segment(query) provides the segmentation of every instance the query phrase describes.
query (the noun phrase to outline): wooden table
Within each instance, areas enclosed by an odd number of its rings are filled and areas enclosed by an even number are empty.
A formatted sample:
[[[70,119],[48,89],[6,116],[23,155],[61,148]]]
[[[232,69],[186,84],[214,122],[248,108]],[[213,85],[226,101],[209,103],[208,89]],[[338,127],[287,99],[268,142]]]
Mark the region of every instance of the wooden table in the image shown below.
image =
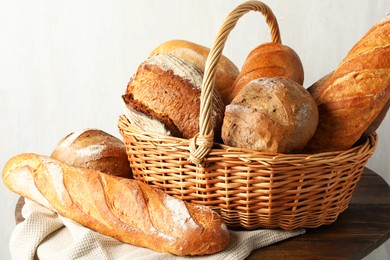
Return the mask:
[[[355,259],[361,259],[385,242],[390,236],[390,187],[381,177],[372,171],[366,168],[355,190],[348,209],[340,215],[338,219],[333,224],[311,229],[307,229],[305,234],[292,238],[252,252],[248,258],[252,260],[257,259]],[[24,203],[24,199],[20,198],[16,206],[15,213],[15,218],[17,223],[23,221],[21,214],[21,209]]]

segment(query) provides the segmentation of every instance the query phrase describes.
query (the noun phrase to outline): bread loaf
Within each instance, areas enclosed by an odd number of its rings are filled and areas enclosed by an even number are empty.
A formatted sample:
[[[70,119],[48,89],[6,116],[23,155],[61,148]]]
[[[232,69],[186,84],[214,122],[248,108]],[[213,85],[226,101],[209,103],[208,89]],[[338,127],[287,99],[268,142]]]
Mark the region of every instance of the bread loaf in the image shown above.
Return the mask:
[[[309,93],[313,96],[317,96],[320,90],[326,82],[332,75],[335,72],[333,71],[325,75],[311,85],[308,89]]]
[[[376,117],[365,131],[363,134],[363,137],[368,137],[375,133],[376,131],[379,127],[384,119],[385,118],[390,106],[390,99],[384,106],[382,109],[379,113],[377,117]]]
[[[53,208],[61,215],[74,220],[87,227],[100,233],[130,244],[177,255],[198,255],[211,254],[224,249],[229,244],[229,232],[220,216],[215,212],[205,206],[196,205],[184,202],[166,194],[162,191],[135,180],[117,177],[89,169],[72,167],[49,157],[33,154],[21,154],[13,157],[5,165],[2,175],[4,184],[11,190],[22,196]]]
[[[130,81],[123,99],[126,105],[125,113],[130,122],[134,125],[146,131],[189,139],[199,132],[199,123],[200,103],[201,87],[203,75],[202,71],[194,64],[170,54],[159,54],[149,58],[140,65],[135,75]],[[213,100],[212,122],[214,126],[215,136],[220,136],[220,130],[222,122],[224,110],[224,104],[217,90],[212,94]]]
[[[51,157],[55,159],[63,162],[71,166],[83,168],[88,168],[110,174],[127,178],[131,178],[131,170],[123,142],[119,139],[99,129],[81,129],[83,130],[76,131],[66,136],[60,141],[52,152]]]
[[[365,131],[363,134],[363,137],[367,137],[375,133],[378,128],[381,124],[386,115],[388,110],[390,106],[390,100],[389,100],[382,109],[381,111],[376,118],[372,121],[370,125]],[[331,72],[324,76],[314,83],[308,88],[312,96],[318,96],[318,93],[323,86],[330,77],[332,76],[333,72]]]
[[[291,80],[280,78],[263,78],[256,79],[247,84],[226,108],[222,129],[222,138],[225,144],[236,147],[245,148],[267,152],[290,153],[301,151],[313,135],[316,129],[318,121],[318,112],[317,107],[313,99],[306,89],[297,83]]]
[[[292,80],[303,86],[304,74],[303,66],[299,57],[293,49],[288,46],[272,42],[269,43],[261,44],[250,52],[242,66],[242,68],[233,85],[233,88],[230,97],[230,101],[238,94],[243,87],[251,81],[258,78],[263,78],[280,77]]]
[[[386,106],[390,98],[390,14],[385,19],[374,26],[359,40],[346,56],[329,79],[319,88],[310,88],[308,89],[316,101],[319,111],[319,124],[316,133],[305,149],[309,152],[319,152],[349,149],[363,134],[373,123],[378,125],[378,121],[374,122],[377,118],[384,117],[387,111]]]
[[[210,49],[207,47],[191,42],[183,40],[170,40],[159,45],[151,52],[150,56],[157,54],[171,54],[175,56],[189,61],[194,63],[204,71],[205,69],[205,65]],[[222,99],[226,105],[230,102],[229,98],[234,81],[239,73],[239,71],[235,64],[229,59],[226,56],[222,55],[218,63],[216,70],[215,87],[220,94]]]

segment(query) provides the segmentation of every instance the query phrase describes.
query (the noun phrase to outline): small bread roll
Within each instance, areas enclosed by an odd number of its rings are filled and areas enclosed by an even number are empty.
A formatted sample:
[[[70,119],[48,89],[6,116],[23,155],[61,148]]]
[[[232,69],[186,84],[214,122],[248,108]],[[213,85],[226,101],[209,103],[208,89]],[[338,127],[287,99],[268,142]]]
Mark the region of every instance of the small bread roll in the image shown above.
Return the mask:
[[[258,46],[250,52],[242,67],[242,68],[233,85],[233,89],[229,98],[232,100],[246,84],[255,79],[260,78],[265,78],[280,77],[289,79],[294,81],[303,86],[304,78],[304,70],[300,59],[296,52],[291,48],[285,45],[272,42],[269,42]]]
[[[189,61],[194,63],[204,71],[205,69],[205,65],[210,49],[207,47],[191,42],[183,40],[171,40],[161,44],[154,49],[150,55],[151,56],[158,54],[171,54],[175,56]],[[218,63],[215,76],[215,86],[222,98],[226,106],[230,102],[229,98],[234,81],[239,74],[239,70],[233,62],[229,59],[226,56],[222,55]]]
[[[304,87],[291,80],[280,78],[264,78],[253,80],[243,88],[230,105],[226,107],[222,130],[222,138],[225,144],[232,146],[267,152],[280,153],[291,153],[301,151],[314,134],[318,123],[318,112],[316,104],[314,100]]]
[[[125,105],[125,114],[131,123],[135,126],[145,131],[166,135],[189,139],[199,132],[200,96],[203,73],[199,67],[189,61],[182,59],[170,54],[159,54],[149,58],[139,66],[135,76],[130,81],[127,88],[127,92],[123,97]],[[224,109],[224,104],[217,90],[214,90],[213,96],[213,102],[212,121],[214,126],[215,136],[220,136],[220,129],[222,124]]]
[[[132,177],[131,169],[123,142],[119,139],[101,130],[95,129],[82,129],[68,135],[61,140],[55,148],[51,155],[52,158],[63,162],[74,167],[91,169],[117,176],[128,178]]]

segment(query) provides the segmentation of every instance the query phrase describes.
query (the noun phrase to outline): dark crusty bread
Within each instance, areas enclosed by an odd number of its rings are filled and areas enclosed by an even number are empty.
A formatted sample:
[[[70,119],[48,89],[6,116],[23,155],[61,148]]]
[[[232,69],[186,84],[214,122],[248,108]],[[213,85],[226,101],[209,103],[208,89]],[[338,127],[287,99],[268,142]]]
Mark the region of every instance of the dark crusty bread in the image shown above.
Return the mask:
[[[207,47],[189,41],[176,39],[164,42],[156,47],[152,52],[150,56],[157,54],[171,54],[175,56],[189,61],[195,64],[204,71],[205,69],[205,65],[210,49]],[[226,106],[230,102],[229,98],[234,81],[239,73],[239,71],[235,64],[228,58],[226,56],[222,55],[219,60],[216,70],[215,79],[215,86]]]
[[[318,110],[315,102],[305,88],[297,83],[291,80],[280,78],[263,78],[254,80],[247,84],[226,108],[222,131],[222,138],[225,144],[232,146],[268,152],[289,153],[297,152],[301,151],[313,135],[316,129],[318,121]]]
[[[159,251],[180,255],[201,255],[214,253],[222,250],[229,244],[229,232],[221,217],[215,212],[205,206],[196,205],[184,202],[166,194],[162,191],[135,180],[117,177],[99,172],[91,169],[70,167],[66,164],[48,157],[34,154],[21,154],[13,157],[5,165],[2,175],[4,184],[11,190],[18,194],[57,211],[58,213],[102,234],[115,238],[123,242]]]
[[[189,139],[199,132],[200,97],[203,74],[202,70],[194,64],[170,54],[160,54],[150,57],[140,65],[135,75],[130,81],[123,99],[126,105],[126,109],[125,113],[131,123],[140,128],[147,131]],[[224,110],[224,104],[217,90],[212,94],[213,102],[212,121],[214,125],[215,136],[220,136],[220,131]]]
[[[319,109],[319,124],[316,132],[313,138],[308,144],[305,150],[309,152],[319,152],[349,149],[364,133],[371,126],[376,125],[375,130],[381,121],[381,116],[384,117],[387,111],[386,107],[390,98],[390,14],[385,19],[373,26],[355,45],[346,56],[329,79],[320,87],[314,87],[308,89],[316,101]],[[370,132],[375,128],[371,128]]]
[[[113,175],[129,178],[133,177],[131,171],[124,144],[121,140],[99,129],[81,129],[66,136],[60,141],[52,152],[51,157],[55,159],[63,162],[71,166],[83,168],[88,168],[92,169]]]

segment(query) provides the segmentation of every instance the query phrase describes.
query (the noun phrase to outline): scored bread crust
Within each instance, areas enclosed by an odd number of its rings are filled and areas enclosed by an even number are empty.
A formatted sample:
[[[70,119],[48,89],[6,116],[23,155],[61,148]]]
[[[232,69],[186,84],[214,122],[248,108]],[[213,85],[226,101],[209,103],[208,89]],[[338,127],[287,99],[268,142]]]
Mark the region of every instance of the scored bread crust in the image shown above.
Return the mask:
[[[149,248],[157,251],[170,253],[178,255],[198,255],[211,254],[223,250],[229,244],[229,232],[222,218],[215,212],[205,206],[187,203],[168,195],[161,190],[152,187],[139,181],[110,175],[90,169],[73,167],[49,157],[35,154],[20,154],[11,158],[6,164],[3,170],[2,176],[4,184],[11,190],[18,194],[50,208],[62,215],[100,233],[133,245]]]
[[[387,18],[373,26],[351,49],[332,75],[322,86],[318,86],[308,89],[313,96],[317,103],[320,115],[318,128],[313,138],[308,144],[306,148],[307,152],[321,152],[350,149],[361,137],[368,128],[369,133],[376,129],[385,115],[387,111],[386,107],[390,99],[390,14]]]
[[[222,129],[222,138],[225,144],[233,146],[267,152],[291,153],[301,151],[313,135],[316,129],[318,121],[318,111],[314,100],[308,92],[299,84],[291,80],[280,78],[263,78],[256,79],[247,84],[235,98],[230,105],[226,106],[225,116]]]
[[[187,61],[168,54],[160,54],[151,57],[141,64],[135,75],[130,81],[123,99],[127,107],[131,107],[127,112],[132,113],[131,109],[137,110],[149,118],[153,118],[162,122],[173,136],[186,138],[189,139],[199,132],[200,100],[203,73],[196,65]],[[224,110],[224,104],[217,90],[214,90],[212,97],[213,97],[212,121],[214,125],[215,136],[219,136]],[[153,132],[153,129],[142,129]],[[131,123],[131,118],[128,117]]]
[[[52,152],[51,157],[75,167],[88,168],[96,170],[113,175],[129,178],[132,177],[130,165],[128,160],[124,143],[118,138],[99,129],[88,128],[73,132],[66,136],[60,141]]]

